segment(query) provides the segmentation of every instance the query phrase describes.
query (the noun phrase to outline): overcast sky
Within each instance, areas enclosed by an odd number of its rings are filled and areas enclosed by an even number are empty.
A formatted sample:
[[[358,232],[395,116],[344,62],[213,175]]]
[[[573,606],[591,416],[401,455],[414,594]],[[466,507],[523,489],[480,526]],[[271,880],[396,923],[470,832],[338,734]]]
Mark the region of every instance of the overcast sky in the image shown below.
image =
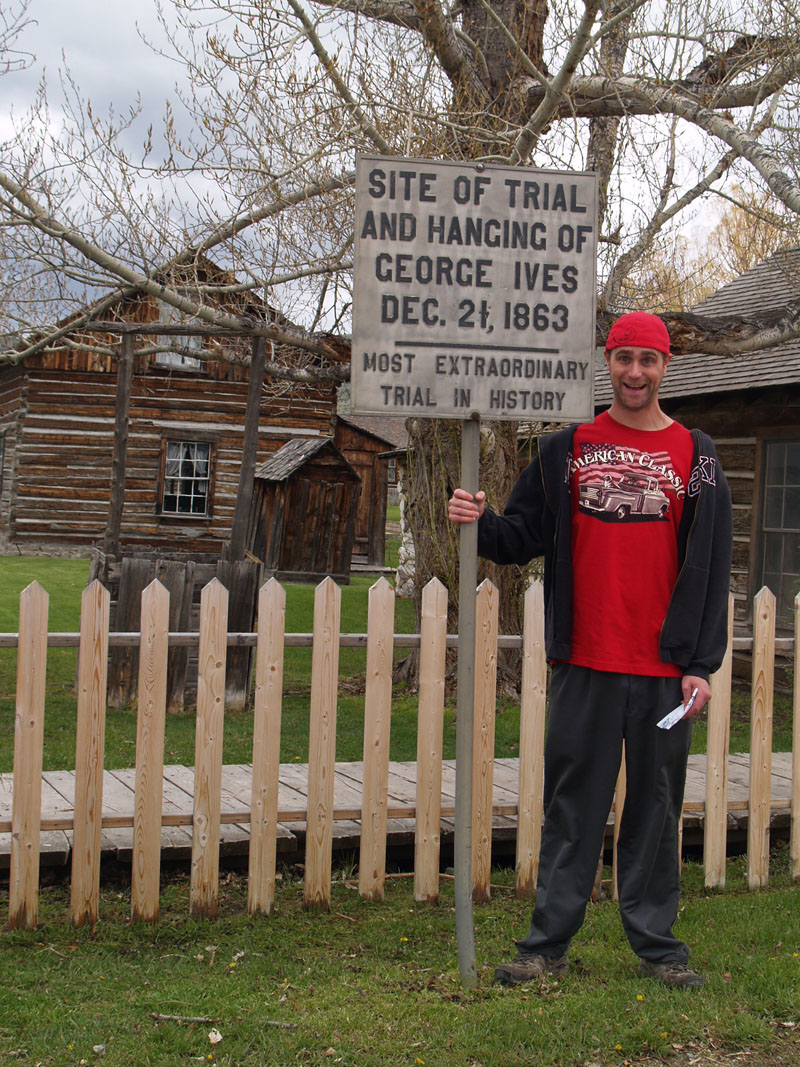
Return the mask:
[[[153,0],[29,0],[28,15],[31,23],[17,41],[17,47],[33,54],[35,59],[28,69],[10,73],[0,79],[0,123],[12,107],[19,113],[31,103],[42,75],[46,74],[52,108],[57,109],[61,96],[59,71],[66,64],[82,95],[90,100],[96,112],[104,113],[112,103],[117,111],[124,111],[141,94],[146,120],[156,123],[164,112],[164,99],[175,97],[174,86],[181,73],[180,67],[153,53],[141,39],[137,29],[150,39],[163,41],[163,32],[157,19]],[[12,8],[15,0],[0,0]]]

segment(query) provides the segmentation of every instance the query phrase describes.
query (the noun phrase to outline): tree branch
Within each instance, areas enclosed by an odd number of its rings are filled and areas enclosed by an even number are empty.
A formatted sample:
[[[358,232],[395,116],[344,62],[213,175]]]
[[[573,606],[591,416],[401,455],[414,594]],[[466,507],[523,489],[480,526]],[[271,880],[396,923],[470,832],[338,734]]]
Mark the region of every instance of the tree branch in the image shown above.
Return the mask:
[[[446,14],[437,0],[414,0],[414,7],[424,38],[435,54],[453,85],[462,86],[468,79],[470,71],[465,54],[459,44],[452,20]],[[485,91],[482,87],[479,91],[479,96],[485,96]]]
[[[509,162],[513,165],[521,163],[528,158],[539,136],[555,115],[578,65],[592,45],[591,28],[605,0],[586,0],[584,11],[582,17],[562,66],[535,112],[520,131],[510,154]]]
[[[382,154],[391,154],[390,147],[354,98],[331,56],[327,52],[313,25],[298,0],[287,0],[303,27],[303,31],[318,58],[348,110],[363,131]]]

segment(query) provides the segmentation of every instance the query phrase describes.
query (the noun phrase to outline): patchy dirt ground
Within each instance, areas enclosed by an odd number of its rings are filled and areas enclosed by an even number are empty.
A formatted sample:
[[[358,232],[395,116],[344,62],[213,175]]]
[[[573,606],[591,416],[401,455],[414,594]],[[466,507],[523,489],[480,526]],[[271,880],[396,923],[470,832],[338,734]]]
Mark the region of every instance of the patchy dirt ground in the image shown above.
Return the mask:
[[[715,1045],[698,1042],[687,1043],[683,1048],[675,1048],[672,1054],[667,1056],[655,1056],[629,1057],[619,1061],[614,1067],[800,1067],[800,1024],[780,1024],[776,1029],[774,1046],[768,1050],[726,1049]],[[579,1067],[608,1067],[604,1064],[587,1061]]]

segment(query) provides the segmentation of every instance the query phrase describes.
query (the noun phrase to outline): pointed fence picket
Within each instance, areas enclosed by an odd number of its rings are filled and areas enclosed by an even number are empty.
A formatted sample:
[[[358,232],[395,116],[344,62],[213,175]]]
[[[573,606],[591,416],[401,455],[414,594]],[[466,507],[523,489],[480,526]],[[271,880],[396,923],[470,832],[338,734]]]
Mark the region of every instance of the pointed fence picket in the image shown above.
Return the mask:
[[[10,867],[9,900],[9,928],[34,928],[37,922],[39,873],[41,801],[45,698],[45,671],[47,655],[48,593],[35,581],[21,594],[16,704],[14,763],[15,785]]]
[[[546,710],[546,691],[547,669],[545,647],[543,588],[541,582],[534,582],[529,587],[524,597],[523,647],[519,757],[518,821],[516,847],[516,885],[518,898],[531,898],[535,893],[543,813],[544,749]]]
[[[443,733],[444,713],[448,591],[438,579],[433,579],[425,586],[422,596],[417,748],[416,815],[414,900],[434,902],[438,897],[439,883]]]
[[[499,605],[496,587],[488,580],[479,585],[476,608],[475,662],[475,689],[473,731],[472,849],[472,885],[473,899],[477,901],[488,901],[490,897],[494,767],[498,619]]]
[[[141,636],[139,663],[135,787],[132,863],[131,916],[133,920],[157,920],[159,911],[159,896],[164,739],[166,715],[169,614],[169,594],[158,581],[154,581],[142,592],[141,623]]]
[[[37,923],[41,831],[72,830],[71,917],[75,926],[98,919],[101,844],[103,828],[133,827],[131,914],[136,921],[157,919],[161,831],[164,826],[192,826],[190,909],[195,916],[217,914],[221,822],[250,823],[248,905],[250,912],[270,913],[274,903],[277,836],[281,822],[306,822],[305,904],[326,907],[330,904],[333,827],[336,820],[361,820],[360,892],[366,899],[381,899],[386,875],[387,821],[396,818],[415,820],[415,900],[435,900],[439,893],[440,827],[455,811],[442,797],[442,745],[446,646],[458,640],[446,633],[447,591],[435,578],[422,593],[421,635],[394,635],[394,589],[382,578],[370,589],[362,789],[357,803],[334,804],[335,748],[339,645],[364,643],[363,635],[340,634],[340,588],[328,577],[315,590],[310,712],[307,803],[303,810],[279,808],[279,762],[284,647],[305,642],[305,635],[285,635],[285,593],[273,578],[260,589],[257,634],[228,634],[228,592],[216,578],[202,592],[199,634],[168,634],[169,594],[157,580],[142,592],[141,634],[109,634],[109,592],[96,580],[83,592],[79,635],[47,634],[48,597],[36,582],[21,593],[19,634],[0,636],[0,646],[19,648],[11,820],[0,818],[0,832],[12,832],[8,922],[11,927],[32,928]],[[534,892],[541,827],[546,680],[542,585],[535,581],[526,592],[522,637],[497,637],[497,590],[487,581],[478,590],[476,621],[476,686],[473,781],[473,889],[476,899],[488,899],[493,815],[517,817],[517,894],[523,898]],[[764,589],[756,597],[754,614],[751,767],[748,834],[749,886],[767,884],[771,811],[770,778],[775,631],[775,598]],[[42,758],[47,646],[79,644],[74,805],[71,813],[42,815]],[[134,810],[103,812],[104,729],[109,645],[140,648]],[[167,658],[170,645],[185,646],[193,640],[200,644],[194,769],[172,769],[193,792],[193,814],[165,812],[162,797]],[[248,810],[222,805],[222,743],[227,649],[256,646],[252,783]],[[726,833],[732,635],[726,660],[712,682],[706,774],[704,813],[706,885],[723,885]],[[389,794],[392,648],[416,643],[421,647],[415,804],[398,802]],[[502,644],[523,649],[518,804],[493,805],[494,743],[497,649]],[[800,878],[800,798],[798,791],[800,689],[795,671],[790,847],[794,877]],[[621,777],[616,805],[621,806],[624,781]],[[800,632],[800,595],[794,606]]]
[[[258,633],[255,680],[253,763],[248,880],[248,908],[251,913],[271,913],[274,904],[276,863],[283,666],[285,622],[285,592],[276,579],[272,578],[260,590],[258,609]]]
[[[316,589],[314,609],[314,640],[312,648],[311,687],[311,709],[308,765],[309,769],[304,898],[305,904],[328,906],[330,895],[334,807],[335,744],[336,728],[341,595],[339,587],[327,577]]]
[[[195,916],[215,917],[218,909],[218,886],[226,651],[227,641],[228,592],[215,577],[202,591],[200,609],[197,708],[195,746],[193,828],[190,892],[190,910]]]
[[[364,899],[381,900],[384,893],[387,822],[394,615],[395,589],[382,577],[369,591],[363,759],[361,830],[359,850],[359,892]]]
[[[769,862],[769,834],[771,807],[770,783],[771,779],[775,622],[775,596],[769,589],[764,586],[756,596],[754,606],[753,674],[752,691],[750,749],[750,783],[748,841],[748,884],[752,889],[767,885]]]
[[[98,917],[102,823],[103,778],[110,601],[109,592],[96,579],[83,591],[77,675],[78,679],[73,842],[71,880],[71,918],[75,927],[89,921],[94,926]]]

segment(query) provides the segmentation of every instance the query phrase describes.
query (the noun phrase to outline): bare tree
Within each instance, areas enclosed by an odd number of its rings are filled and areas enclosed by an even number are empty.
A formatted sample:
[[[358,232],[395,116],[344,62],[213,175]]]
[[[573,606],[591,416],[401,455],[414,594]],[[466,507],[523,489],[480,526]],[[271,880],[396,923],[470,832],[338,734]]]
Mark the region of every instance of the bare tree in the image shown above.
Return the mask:
[[[10,4],[5,8],[0,8],[0,76],[27,66],[34,60],[30,52],[16,47],[19,37],[30,23],[27,14],[29,4],[27,0],[18,0],[18,2]]]
[[[25,337],[4,358],[67,343],[64,328],[42,329],[72,313],[103,313],[127,293],[148,292],[208,325],[239,327],[300,346],[308,355],[304,373],[341,374],[340,353],[350,327],[353,166],[356,152],[595,170],[600,184],[599,329],[639,291],[631,282],[657,244],[669,251],[681,227],[723,185],[744,178],[759,184],[791,215],[800,215],[796,108],[800,74],[798,13],[790,0],[749,6],[728,0],[666,0],[657,6],[634,0],[468,0],[446,7],[433,0],[178,0],[160,13],[182,76],[161,123],[139,132],[143,145],[132,148],[142,120],[139,103],[126,114],[98,116],[71,83],[64,127],[53,132],[45,93],[0,149],[0,221],[4,253],[1,334]],[[446,498],[457,479],[452,423],[415,420],[408,425],[415,447],[410,489],[420,585],[434,572],[450,578],[455,538],[442,520]],[[718,324],[679,314],[671,321],[679,345],[729,354],[800,333],[800,311],[791,311],[778,321]],[[178,284],[202,257],[212,257],[286,317],[279,322],[249,321],[222,311],[211,286]],[[513,426],[485,428],[489,496],[502,502],[516,471],[517,442]],[[502,598],[502,628],[517,629],[516,598],[510,588]]]

